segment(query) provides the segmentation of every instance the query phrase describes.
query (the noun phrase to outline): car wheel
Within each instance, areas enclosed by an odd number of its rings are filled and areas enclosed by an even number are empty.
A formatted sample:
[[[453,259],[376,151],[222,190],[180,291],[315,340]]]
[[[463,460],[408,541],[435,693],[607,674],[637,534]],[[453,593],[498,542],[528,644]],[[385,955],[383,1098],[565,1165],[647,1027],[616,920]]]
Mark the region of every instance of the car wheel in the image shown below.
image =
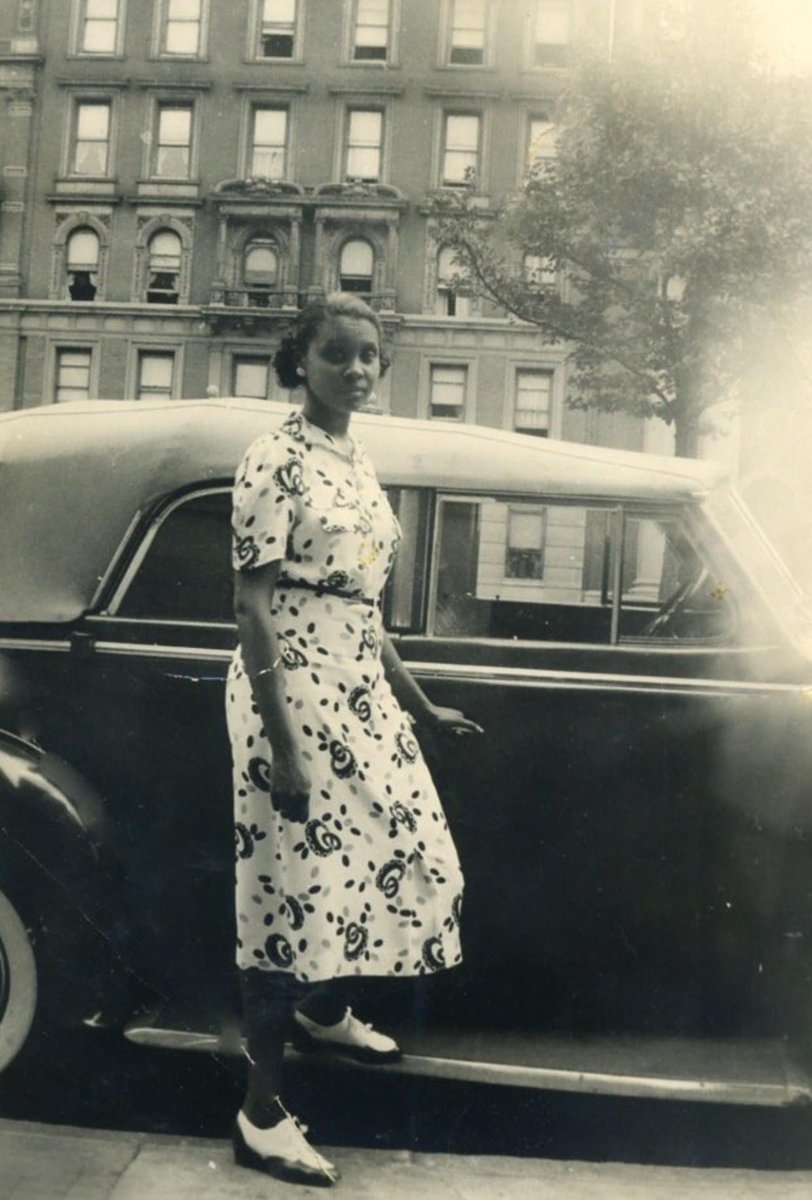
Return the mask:
[[[0,1071],[4,1070],[15,1058],[28,1040],[36,1014],[38,987],[37,968],[33,947],[23,920],[6,894],[0,891]]]

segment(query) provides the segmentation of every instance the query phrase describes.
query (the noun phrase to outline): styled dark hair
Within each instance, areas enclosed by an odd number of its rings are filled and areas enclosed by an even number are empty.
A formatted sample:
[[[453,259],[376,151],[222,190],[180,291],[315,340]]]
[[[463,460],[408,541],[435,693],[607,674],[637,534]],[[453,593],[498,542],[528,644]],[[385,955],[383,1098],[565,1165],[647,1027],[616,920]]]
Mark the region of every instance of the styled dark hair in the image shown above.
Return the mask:
[[[279,384],[286,389],[295,389],[303,383],[303,378],[297,372],[297,368],[301,363],[324,321],[333,317],[346,317],[367,320],[375,327],[378,335],[382,376],[389,365],[389,357],[383,348],[383,328],[379,315],[355,293],[333,292],[325,297],[309,302],[299,313],[288,332],[283,337],[273,359],[273,363]]]

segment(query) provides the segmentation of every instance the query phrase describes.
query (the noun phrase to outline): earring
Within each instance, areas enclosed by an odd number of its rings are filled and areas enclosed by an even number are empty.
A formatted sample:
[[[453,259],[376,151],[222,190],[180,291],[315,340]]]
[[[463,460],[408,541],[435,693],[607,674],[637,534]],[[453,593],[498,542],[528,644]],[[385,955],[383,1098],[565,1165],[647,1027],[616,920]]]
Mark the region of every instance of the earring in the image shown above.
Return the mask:
[[[296,368],[296,374],[300,377],[305,378],[305,369],[300,366]]]

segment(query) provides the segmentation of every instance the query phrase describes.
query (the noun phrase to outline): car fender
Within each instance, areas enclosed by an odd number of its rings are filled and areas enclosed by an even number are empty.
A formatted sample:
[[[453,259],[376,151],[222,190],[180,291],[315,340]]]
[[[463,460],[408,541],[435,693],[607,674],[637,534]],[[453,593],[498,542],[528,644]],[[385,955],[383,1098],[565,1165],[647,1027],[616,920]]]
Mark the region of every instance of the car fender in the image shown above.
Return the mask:
[[[125,967],[108,927],[116,909],[110,882],[113,876],[104,854],[104,811],[101,799],[89,783],[64,760],[12,734],[0,730],[0,889],[7,891],[22,914],[38,954],[49,977],[69,984],[72,991],[101,977],[121,974]]]

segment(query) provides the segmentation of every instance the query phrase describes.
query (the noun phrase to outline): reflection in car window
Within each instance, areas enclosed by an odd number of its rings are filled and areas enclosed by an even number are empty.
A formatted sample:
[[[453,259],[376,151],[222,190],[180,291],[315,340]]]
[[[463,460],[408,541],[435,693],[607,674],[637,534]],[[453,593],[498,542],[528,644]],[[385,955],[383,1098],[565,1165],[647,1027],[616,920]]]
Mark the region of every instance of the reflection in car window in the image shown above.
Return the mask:
[[[232,576],[230,562],[230,540],[231,495],[228,491],[195,496],[176,507],[161,523],[118,609],[119,616],[171,620],[233,622]]]
[[[731,590],[727,582],[717,577],[688,537],[677,518],[630,517],[625,521],[620,629],[620,638],[663,638],[687,640],[728,640],[734,631],[736,617]]]
[[[613,614],[617,544],[622,536],[621,594],[617,608],[617,637],[621,640],[729,641],[737,622],[732,594],[688,537],[678,516],[641,516],[608,507],[550,501],[506,501],[493,498],[445,499],[439,504],[437,550],[428,633],[449,638],[477,637],[608,645],[613,639]]]
[[[609,643],[611,630],[610,563],[610,510],[562,503],[506,502],[490,499],[443,500],[439,510],[438,553],[430,630],[435,636],[456,638],[473,637]]]

